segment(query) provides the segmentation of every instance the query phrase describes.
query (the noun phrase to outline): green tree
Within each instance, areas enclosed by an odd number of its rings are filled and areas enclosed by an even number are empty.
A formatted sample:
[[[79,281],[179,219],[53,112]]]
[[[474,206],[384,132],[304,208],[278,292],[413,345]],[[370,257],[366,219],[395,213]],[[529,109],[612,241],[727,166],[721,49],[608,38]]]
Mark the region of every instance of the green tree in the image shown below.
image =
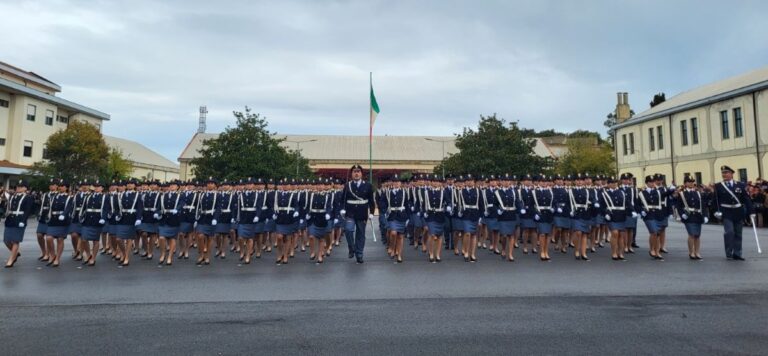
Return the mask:
[[[564,175],[569,174],[585,173],[596,174],[611,175],[615,173],[615,165],[612,148],[608,144],[596,145],[590,140],[577,140],[568,140],[568,146],[569,152],[558,160],[556,167],[557,172]]]
[[[666,93],[661,92],[659,93],[654,95],[654,96],[651,102],[649,103],[650,107],[654,107],[666,101],[665,94]]]
[[[191,162],[195,176],[203,178],[211,176],[220,179],[235,180],[250,177],[274,178],[287,177],[296,177],[297,161],[298,159],[298,177],[304,178],[313,176],[306,159],[296,152],[286,149],[280,145],[284,140],[277,137],[275,133],[268,131],[268,121],[257,113],[252,113],[250,108],[246,107],[244,112],[233,111],[236,121],[235,127],[228,127],[216,138],[204,141],[199,157],[194,158]]]
[[[72,120],[66,128],[51,135],[46,142],[46,155],[45,160],[35,163],[29,170],[29,174],[45,177],[58,177],[63,178],[71,182],[82,179],[102,178],[107,174],[110,150],[99,130],[95,126],[85,122]]]
[[[498,118],[494,115],[481,117],[476,131],[470,128],[464,128],[462,134],[457,135],[455,144],[460,151],[446,158],[433,170],[437,174],[441,173],[444,165],[446,174],[501,174],[548,173],[551,169],[551,161],[534,154],[533,148],[536,144],[535,140],[524,137],[524,133],[515,122],[507,124],[503,119]]]
[[[109,152],[106,171],[103,176],[100,177],[104,183],[114,180],[122,180],[130,177],[133,170],[131,162],[125,158],[121,150],[112,146]]]

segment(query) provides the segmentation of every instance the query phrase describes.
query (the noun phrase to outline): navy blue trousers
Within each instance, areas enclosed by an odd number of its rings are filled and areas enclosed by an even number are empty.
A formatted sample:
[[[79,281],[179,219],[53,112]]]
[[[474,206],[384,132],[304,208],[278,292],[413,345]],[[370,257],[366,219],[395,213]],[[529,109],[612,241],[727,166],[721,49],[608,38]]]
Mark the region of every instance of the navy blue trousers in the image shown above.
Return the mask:
[[[350,253],[354,253],[356,257],[362,258],[365,245],[365,233],[367,220],[357,220],[350,218],[345,218],[345,235]]]

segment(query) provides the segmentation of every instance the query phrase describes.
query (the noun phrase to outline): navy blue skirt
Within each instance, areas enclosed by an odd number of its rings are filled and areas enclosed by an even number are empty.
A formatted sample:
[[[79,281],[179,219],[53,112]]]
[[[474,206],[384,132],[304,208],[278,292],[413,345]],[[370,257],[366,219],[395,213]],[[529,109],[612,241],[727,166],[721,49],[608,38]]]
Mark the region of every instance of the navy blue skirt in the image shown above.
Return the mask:
[[[295,224],[276,224],[275,232],[278,234],[285,235],[289,235],[294,233],[297,225]]]
[[[99,241],[102,230],[103,232],[103,227],[95,226],[82,226],[81,229],[80,233],[83,239],[87,241]]]
[[[224,223],[218,222],[216,226],[215,227],[215,233],[220,234],[227,234],[230,232],[231,228],[231,224],[229,223]]]
[[[327,226],[325,227],[319,227],[313,224],[310,224],[308,228],[308,234],[316,238],[324,238],[326,234],[327,234],[329,230]]]
[[[651,219],[648,219],[644,220],[646,227],[650,233],[654,234],[660,232],[661,228],[660,222],[659,220]]]
[[[612,221],[608,223],[610,231],[611,230],[622,230],[626,229],[626,222],[614,222]]]
[[[509,236],[513,235],[515,230],[520,222],[517,220],[512,220],[510,221],[499,221],[499,229],[500,235],[505,236]]]
[[[46,231],[46,235],[49,235],[58,238],[66,238],[67,235],[69,230],[69,225],[65,225],[67,226],[48,226]]]
[[[460,218],[456,217],[452,217],[451,219],[452,225],[452,229],[455,231],[462,232],[463,230],[463,220]]]
[[[571,219],[567,217],[559,216],[554,216],[554,226],[558,228],[565,229],[570,229],[571,227]]]
[[[395,231],[399,234],[404,234],[406,229],[406,227],[405,222],[400,221],[396,220],[391,220],[390,222],[389,220],[387,226],[388,230]]]
[[[462,220],[463,222],[463,231],[472,234],[476,233],[478,225],[478,221],[474,219],[470,219],[468,220]]]
[[[158,234],[159,236],[171,239],[175,239],[179,233],[179,227],[177,226],[159,225],[158,228]]]
[[[698,223],[685,223],[684,225],[689,236],[699,237],[701,233],[701,229],[702,225]]]
[[[661,228],[665,228],[668,227],[668,222],[669,218],[667,217],[665,217],[661,220],[659,220],[659,225]]]
[[[484,222],[487,226],[489,230],[494,231],[499,231],[499,226],[498,219],[496,218],[486,218],[485,217]]]
[[[69,229],[68,233],[73,234],[71,233],[81,234],[82,229],[82,225],[79,223],[72,223],[69,225]]]
[[[134,239],[136,236],[136,228],[133,224],[130,224],[126,225],[115,225],[115,235],[116,235],[118,239],[124,239],[122,240],[130,239]]]
[[[604,225],[606,222],[604,217],[602,214],[598,214],[595,218],[594,222],[598,225]]]
[[[587,233],[591,231],[591,227],[590,224],[591,220],[577,219],[572,219],[572,229],[581,232]]]
[[[537,222],[537,232],[540,234],[551,234],[552,230],[552,223],[544,222]]]
[[[5,227],[4,232],[4,243],[21,243],[23,240],[23,236],[26,228],[14,227]]]
[[[110,225],[106,224],[102,226],[102,233],[109,233],[109,226]]]
[[[36,233],[42,234],[45,234],[47,229],[47,224],[45,223],[39,222],[36,231]]]
[[[158,230],[157,224],[153,223],[141,223],[137,228],[137,230],[144,232],[146,232],[151,234],[155,234],[159,231]]]
[[[440,236],[443,234],[444,228],[444,223],[436,222],[432,221],[428,221],[427,224],[430,236],[431,235]]]
[[[637,225],[638,219],[639,218],[635,217],[628,216],[625,222],[625,229],[636,229]]]
[[[200,234],[207,235],[205,236],[212,237],[215,233],[215,226],[206,224],[198,224],[196,228],[196,232]]]
[[[531,218],[523,218],[525,219],[520,219],[520,227],[524,229],[534,229],[537,227],[536,224],[535,220]]]
[[[237,231],[237,233],[240,238],[247,239],[251,239],[255,237],[256,233],[256,224],[244,224],[240,223],[242,224],[238,224]]]
[[[276,229],[276,224],[274,220],[270,219],[266,222],[265,223],[265,228],[264,226],[265,232],[274,232]]]
[[[420,228],[424,226],[424,219],[416,214],[411,214],[410,220],[414,227],[419,228]]]
[[[194,229],[194,223],[186,222],[182,222],[180,223],[179,232],[184,233],[191,233]]]

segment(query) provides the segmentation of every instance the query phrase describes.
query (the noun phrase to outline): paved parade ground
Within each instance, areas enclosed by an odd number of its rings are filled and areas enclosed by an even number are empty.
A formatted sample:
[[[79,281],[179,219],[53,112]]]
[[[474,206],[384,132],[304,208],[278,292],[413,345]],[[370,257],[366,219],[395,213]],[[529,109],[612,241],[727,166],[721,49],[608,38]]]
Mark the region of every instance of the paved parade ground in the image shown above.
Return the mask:
[[[226,260],[215,259],[210,266],[195,266],[193,254],[189,260],[176,260],[171,267],[157,267],[157,262],[132,259],[131,266],[122,269],[102,255],[91,269],[65,257],[60,268],[51,268],[36,260],[39,251],[30,225],[16,268],[0,270],[0,340],[4,355],[59,354],[416,354],[547,354],[569,352],[575,354],[766,354],[768,347],[768,256],[757,254],[751,228],[744,228],[744,263],[724,259],[721,226],[704,226],[701,261],[688,260],[683,227],[672,221],[667,234],[669,254],[662,263],[650,259],[644,227],[637,235],[641,248],[625,262],[611,261],[609,248],[599,249],[590,262],[577,261],[569,254],[552,253],[552,262],[542,262],[535,256],[515,252],[516,262],[509,263],[483,249],[478,251],[478,263],[469,263],[445,250],[442,263],[430,264],[422,253],[408,248],[403,265],[391,263],[380,243],[368,240],[364,265],[348,260],[344,242],[322,266],[310,262],[307,253],[300,253],[287,265],[277,266],[271,253],[249,265],[240,265],[232,253]],[[9,254],[5,249],[0,253],[3,263]],[[63,256],[71,255],[69,240]],[[768,230],[760,229],[760,236],[768,236]]]

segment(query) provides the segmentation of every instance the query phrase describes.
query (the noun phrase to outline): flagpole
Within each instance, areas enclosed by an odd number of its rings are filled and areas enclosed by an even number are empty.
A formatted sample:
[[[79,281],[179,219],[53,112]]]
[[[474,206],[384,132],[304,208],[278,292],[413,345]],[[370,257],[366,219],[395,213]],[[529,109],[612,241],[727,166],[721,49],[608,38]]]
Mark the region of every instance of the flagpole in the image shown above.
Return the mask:
[[[373,98],[369,96],[369,180],[373,185],[372,164],[372,137],[373,123],[371,119],[373,114],[373,101],[372,103]],[[370,72],[369,83],[369,91],[372,90],[372,72]]]

